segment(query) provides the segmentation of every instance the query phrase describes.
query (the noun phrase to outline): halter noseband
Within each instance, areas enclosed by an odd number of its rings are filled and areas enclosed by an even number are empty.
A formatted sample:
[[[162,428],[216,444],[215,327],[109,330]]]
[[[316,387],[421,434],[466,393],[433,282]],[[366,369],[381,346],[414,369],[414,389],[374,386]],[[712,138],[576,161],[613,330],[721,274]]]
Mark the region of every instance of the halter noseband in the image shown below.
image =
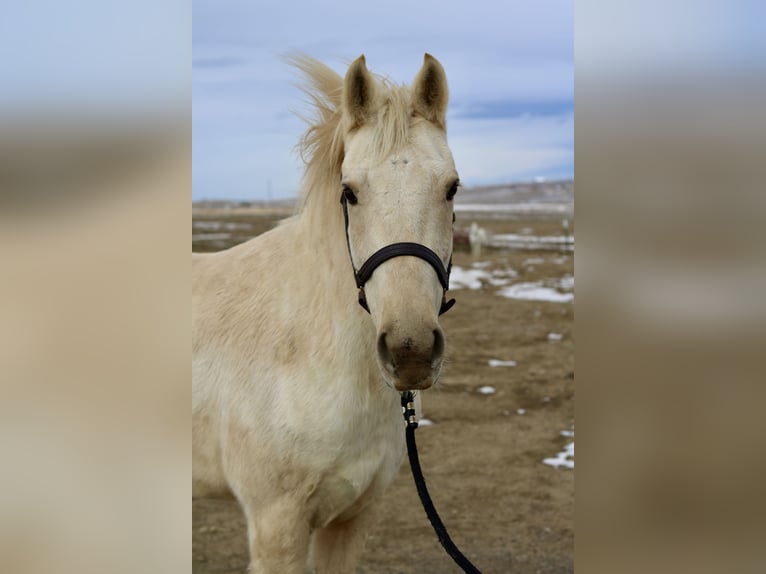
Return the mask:
[[[341,194],[340,202],[343,209],[347,247],[358,290],[358,303],[369,313],[364,286],[371,277],[375,269],[389,259],[402,256],[412,256],[417,257],[429,263],[436,273],[443,290],[442,300],[439,315],[448,311],[456,303],[455,299],[446,300],[446,293],[449,287],[449,280],[452,264],[452,258],[451,254],[446,270],[438,255],[426,246],[417,243],[407,242],[394,243],[383,247],[371,255],[364,263],[358,271],[354,265],[349,238],[349,221],[347,201],[345,194]]]

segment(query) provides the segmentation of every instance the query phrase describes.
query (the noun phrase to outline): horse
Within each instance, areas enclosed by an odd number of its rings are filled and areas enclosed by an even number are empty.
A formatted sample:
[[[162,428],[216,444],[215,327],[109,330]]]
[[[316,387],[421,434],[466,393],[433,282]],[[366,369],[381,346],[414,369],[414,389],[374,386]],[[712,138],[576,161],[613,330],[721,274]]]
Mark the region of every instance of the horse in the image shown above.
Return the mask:
[[[487,234],[485,229],[480,227],[476,222],[472,222],[469,232],[469,243],[472,257],[475,258],[480,257],[482,246],[487,244]]]
[[[451,262],[454,215],[452,199],[460,182],[446,137],[447,77],[438,60],[427,53],[411,86],[398,85],[367,70],[364,54],[351,63],[344,77],[307,55],[289,58],[305,79],[304,90],[316,109],[298,146],[306,168],[296,214],[262,235],[219,253],[192,255],[193,342],[193,497],[235,496],[246,516],[251,574],[306,572],[341,574],[355,571],[374,512],[375,504],[397,475],[405,451],[400,392],[425,390],[437,382],[444,362],[445,338],[438,317],[446,308],[444,275]]]

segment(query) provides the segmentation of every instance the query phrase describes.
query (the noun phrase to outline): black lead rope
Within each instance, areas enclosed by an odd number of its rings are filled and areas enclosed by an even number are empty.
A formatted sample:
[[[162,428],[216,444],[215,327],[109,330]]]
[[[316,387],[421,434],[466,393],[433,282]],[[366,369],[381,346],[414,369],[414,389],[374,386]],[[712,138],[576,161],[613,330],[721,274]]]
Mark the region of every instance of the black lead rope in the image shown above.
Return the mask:
[[[451,539],[435,508],[428,492],[419,461],[415,437],[415,430],[418,426],[414,405],[414,396],[411,391],[401,392],[401,403],[406,424],[406,440],[409,462],[421,502],[442,546],[459,567],[466,573],[476,574],[482,573],[464,556]]]

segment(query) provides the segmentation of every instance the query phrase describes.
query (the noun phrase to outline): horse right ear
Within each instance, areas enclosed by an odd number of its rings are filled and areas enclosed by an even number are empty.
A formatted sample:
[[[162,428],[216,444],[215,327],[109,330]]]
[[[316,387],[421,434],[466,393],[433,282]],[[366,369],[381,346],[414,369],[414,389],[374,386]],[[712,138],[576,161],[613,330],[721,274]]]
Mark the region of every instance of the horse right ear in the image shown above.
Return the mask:
[[[416,76],[413,87],[413,111],[445,130],[446,127],[446,114],[448,99],[448,91],[446,75],[442,66],[436,58],[427,53],[424,56],[423,66]]]
[[[344,79],[343,107],[350,124],[349,130],[363,125],[371,115],[375,96],[375,81],[367,69],[365,56],[361,54],[350,66]]]

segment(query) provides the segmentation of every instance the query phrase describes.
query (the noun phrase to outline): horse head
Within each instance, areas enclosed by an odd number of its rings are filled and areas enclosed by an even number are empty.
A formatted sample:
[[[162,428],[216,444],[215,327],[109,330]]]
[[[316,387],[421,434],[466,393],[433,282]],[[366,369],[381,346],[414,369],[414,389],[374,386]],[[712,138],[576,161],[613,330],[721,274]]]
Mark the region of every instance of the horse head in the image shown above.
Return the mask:
[[[349,66],[343,85],[341,134],[344,152],[341,170],[341,199],[346,215],[347,240],[354,271],[372,267],[361,280],[356,273],[363,304],[368,309],[376,330],[378,363],[385,380],[399,391],[427,389],[437,380],[442,366],[445,344],[438,317],[449,305],[445,304],[446,277],[452,252],[453,200],[458,184],[458,177],[446,135],[447,80],[443,68],[435,58],[427,54],[411,88],[392,87],[372,76],[362,55]],[[404,252],[378,257],[386,246],[398,247]]]

